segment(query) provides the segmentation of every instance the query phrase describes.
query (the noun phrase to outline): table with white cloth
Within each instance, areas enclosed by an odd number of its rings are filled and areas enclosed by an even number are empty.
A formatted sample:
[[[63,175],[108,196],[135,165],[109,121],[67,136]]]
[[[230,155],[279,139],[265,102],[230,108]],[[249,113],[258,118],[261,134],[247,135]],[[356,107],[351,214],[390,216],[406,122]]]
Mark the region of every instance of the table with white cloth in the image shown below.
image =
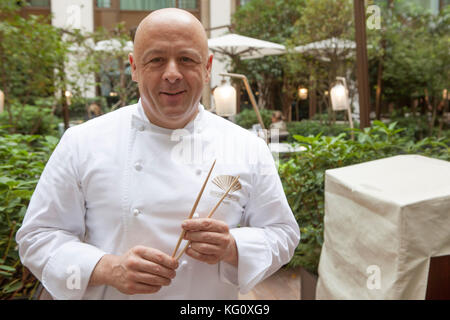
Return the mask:
[[[416,155],[402,155],[326,171],[325,186],[324,240],[319,265],[319,278],[316,291],[316,299],[425,299],[431,257],[450,256],[450,162]]]

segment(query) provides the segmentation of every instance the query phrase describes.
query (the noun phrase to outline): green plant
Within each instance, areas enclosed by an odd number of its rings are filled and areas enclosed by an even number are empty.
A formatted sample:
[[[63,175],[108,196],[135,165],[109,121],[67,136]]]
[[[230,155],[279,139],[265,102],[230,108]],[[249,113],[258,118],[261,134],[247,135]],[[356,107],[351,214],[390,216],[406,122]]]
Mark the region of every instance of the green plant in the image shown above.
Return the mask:
[[[395,111],[391,117],[390,122],[396,122],[398,126],[405,129],[401,134],[401,135],[410,139],[414,141],[418,141],[428,136],[432,136],[437,137],[439,134],[439,125],[434,125],[430,133],[430,118],[426,115],[414,115],[410,113],[406,115],[399,114]],[[442,132],[440,134],[444,137],[450,138],[450,128],[448,124],[444,124]]]
[[[38,283],[34,277],[21,263],[19,257],[15,240],[15,234],[21,225],[28,204],[45,164],[58,141],[56,137],[46,136],[14,134],[10,135],[6,134],[3,128],[0,128],[0,244],[0,299],[24,297],[31,298]]]
[[[108,107],[107,102],[105,97],[100,96],[93,98],[77,97],[73,99],[69,108],[70,119],[73,120],[79,119],[80,120],[86,120],[88,113],[87,109],[92,103],[96,103],[100,106],[103,113],[108,112]],[[56,110],[55,114],[62,117],[62,110]]]
[[[66,88],[66,81],[62,80],[64,71],[64,64],[67,57],[68,48],[70,44],[62,40],[61,30],[51,25],[46,17],[32,15],[26,18],[20,16],[18,9],[11,6],[11,10],[4,18],[0,19],[0,86],[5,94],[5,110],[10,113],[10,107],[14,102],[21,105],[30,104],[35,104],[35,100],[44,97],[53,98],[56,102],[55,93],[59,93]]]
[[[237,124],[244,128],[249,129],[251,128],[253,124],[257,124],[258,122],[257,116],[254,110],[252,109],[244,109],[238,114],[237,114],[235,119],[236,123]],[[271,122],[271,118],[273,110],[264,109],[260,109],[262,110],[259,110],[264,124],[267,130],[270,126]]]
[[[387,125],[379,121],[374,121],[373,126],[363,130],[355,129],[355,140],[346,139],[346,133],[342,133],[335,137],[318,135],[308,137],[295,135],[296,142],[306,147],[306,151],[294,154],[288,160],[280,161],[279,172],[288,201],[299,224],[302,235],[302,239],[289,265],[294,267],[299,265],[316,274],[323,240],[324,188],[325,170],[341,167],[396,155],[401,154],[419,154],[444,160],[450,160],[450,140],[428,137],[417,142],[411,140],[401,134],[405,129],[398,128],[396,123]]]
[[[291,122],[287,123],[287,128],[289,133],[288,142],[294,142],[296,141],[294,137],[296,135],[308,136],[311,135],[315,136],[320,133],[326,136],[336,136],[342,133],[347,133],[345,137],[350,138],[350,127],[346,124],[331,124],[321,123],[317,121],[302,120],[298,122]]]
[[[52,114],[51,108],[44,106],[35,106],[27,105],[11,104],[10,109],[13,119],[12,125],[8,113],[5,112],[0,113],[0,126],[13,126],[16,133],[26,134],[53,135],[57,135],[57,125],[59,121],[57,117]]]

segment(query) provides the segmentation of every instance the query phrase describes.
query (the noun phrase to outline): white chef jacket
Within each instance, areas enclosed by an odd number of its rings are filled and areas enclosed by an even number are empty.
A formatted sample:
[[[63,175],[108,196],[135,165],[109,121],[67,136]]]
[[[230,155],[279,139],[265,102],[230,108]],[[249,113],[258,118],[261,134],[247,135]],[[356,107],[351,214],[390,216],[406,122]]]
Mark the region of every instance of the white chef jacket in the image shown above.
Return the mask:
[[[239,291],[246,294],[256,284],[272,274],[291,259],[300,238],[299,228],[286,199],[271,153],[263,140],[231,122],[208,112],[200,103],[198,115],[182,129],[174,130],[159,127],[149,122],[140,103],[119,109],[67,130],[48,161],[32,197],[22,225],[16,236],[21,260],[55,299],[236,299]],[[206,216],[225,192],[211,181],[219,175],[238,176],[242,188],[226,197],[212,218],[225,221],[236,241],[239,262],[237,268],[223,261],[213,266],[183,255],[175,277],[170,285],[153,294],[126,295],[111,286],[87,286],[93,269],[104,254],[121,255],[137,244],[152,247],[171,255],[181,232],[181,224],[188,216],[214,159],[216,164],[196,211],[201,218]],[[183,240],[180,250],[187,241]]]

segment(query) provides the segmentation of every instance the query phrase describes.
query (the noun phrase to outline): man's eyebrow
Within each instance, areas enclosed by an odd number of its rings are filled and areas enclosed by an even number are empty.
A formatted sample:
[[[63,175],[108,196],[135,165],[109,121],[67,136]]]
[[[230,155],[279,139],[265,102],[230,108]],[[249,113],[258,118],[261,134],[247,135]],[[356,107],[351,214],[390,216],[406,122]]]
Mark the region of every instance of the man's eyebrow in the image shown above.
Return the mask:
[[[147,49],[149,50],[145,51],[142,57],[143,61],[144,60],[150,55],[156,55],[165,53],[165,51],[160,49]]]
[[[156,55],[165,54],[166,52],[165,50],[159,49],[147,49],[149,50],[145,51],[142,57],[143,61],[144,60],[150,55]],[[201,59],[202,57],[200,53],[195,50],[187,48],[180,51],[179,54],[184,55],[184,54],[191,55],[195,56],[197,59]]]
[[[203,58],[202,57],[200,53],[195,50],[189,49],[185,49],[180,51],[180,54],[184,54],[193,55],[199,59]]]

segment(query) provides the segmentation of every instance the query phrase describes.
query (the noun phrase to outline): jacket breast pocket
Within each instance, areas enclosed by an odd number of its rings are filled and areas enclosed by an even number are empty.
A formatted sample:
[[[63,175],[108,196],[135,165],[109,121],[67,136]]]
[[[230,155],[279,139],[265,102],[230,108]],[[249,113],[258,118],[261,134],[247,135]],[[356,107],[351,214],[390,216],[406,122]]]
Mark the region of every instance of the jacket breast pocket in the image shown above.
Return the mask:
[[[226,196],[214,212],[211,218],[226,222],[230,228],[238,227],[237,226],[241,221],[248,198],[244,190],[238,190]],[[211,212],[223,196],[225,192],[217,188],[211,187],[205,189],[203,196],[196,211],[200,218],[206,218]]]

